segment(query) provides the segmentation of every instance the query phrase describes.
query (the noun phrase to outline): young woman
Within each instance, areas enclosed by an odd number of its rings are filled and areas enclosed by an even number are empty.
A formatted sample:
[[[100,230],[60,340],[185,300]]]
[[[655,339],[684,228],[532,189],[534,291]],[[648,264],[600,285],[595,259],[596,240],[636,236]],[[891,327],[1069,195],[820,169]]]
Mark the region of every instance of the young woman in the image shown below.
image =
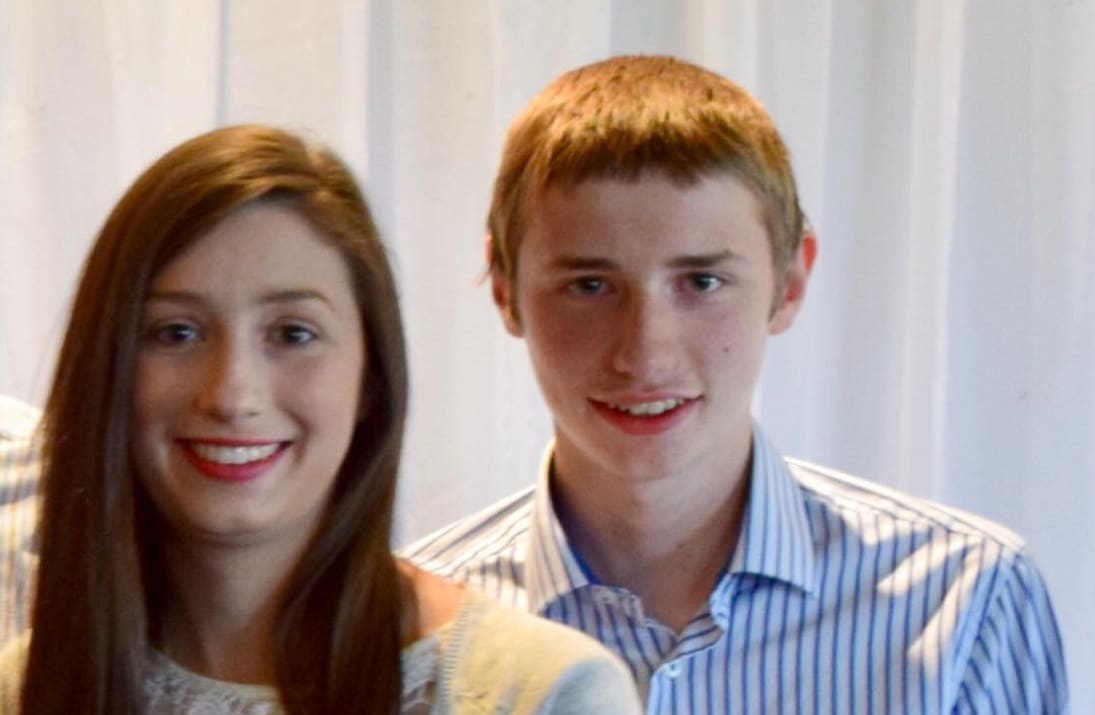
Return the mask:
[[[239,712],[248,713],[639,712],[630,677],[600,646],[570,630],[507,610],[393,558],[389,538],[407,395],[404,345],[394,282],[368,209],[348,169],[331,154],[272,127],[242,126],[209,132],[172,150],[141,176],[111,213],[86,263],[46,409],[40,568],[31,633],[0,657],[0,706],[4,712],[47,713]]]

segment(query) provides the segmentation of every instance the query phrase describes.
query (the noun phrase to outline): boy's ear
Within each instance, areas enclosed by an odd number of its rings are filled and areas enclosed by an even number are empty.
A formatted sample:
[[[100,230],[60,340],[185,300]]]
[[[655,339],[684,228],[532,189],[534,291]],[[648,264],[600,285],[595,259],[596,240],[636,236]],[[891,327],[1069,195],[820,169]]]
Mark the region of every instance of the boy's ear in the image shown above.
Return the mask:
[[[781,294],[777,296],[769,323],[769,333],[775,335],[788,329],[792,324],[804,300],[808,282],[817,253],[817,240],[815,234],[811,231],[803,235],[798,248],[785,270]]]
[[[515,337],[523,337],[523,331],[515,303],[513,280],[505,275],[504,270],[498,261],[494,260],[492,242],[491,238],[488,234],[486,241],[486,258],[490,276],[492,298],[498,309],[506,330]]]

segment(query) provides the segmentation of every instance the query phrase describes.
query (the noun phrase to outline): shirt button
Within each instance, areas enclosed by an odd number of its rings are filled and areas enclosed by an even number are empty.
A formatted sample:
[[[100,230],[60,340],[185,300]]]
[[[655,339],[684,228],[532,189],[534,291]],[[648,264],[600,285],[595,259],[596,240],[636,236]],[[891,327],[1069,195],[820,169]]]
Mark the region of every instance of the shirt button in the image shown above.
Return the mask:
[[[668,677],[675,679],[682,673],[682,665],[677,661],[673,661],[665,665],[665,672]]]

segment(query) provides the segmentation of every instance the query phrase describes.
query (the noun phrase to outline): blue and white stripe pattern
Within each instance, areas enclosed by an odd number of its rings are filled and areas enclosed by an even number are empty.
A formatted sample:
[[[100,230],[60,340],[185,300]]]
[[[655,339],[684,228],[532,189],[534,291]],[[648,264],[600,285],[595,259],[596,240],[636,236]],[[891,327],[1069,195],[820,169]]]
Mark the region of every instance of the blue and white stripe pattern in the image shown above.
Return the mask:
[[[546,454],[537,486],[419,541],[403,552],[420,566],[467,583],[499,599],[584,631],[613,649],[629,666],[652,714],[733,713],[1067,713],[1067,685],[1060,638],[1044,584],[1015,535],[990,522],[819,467],[781,457],[757,429],[754,435],[751,490],[740,539],[706,605],[679,634],[645,616],[639,599],[625,589],[596,582],[569,545],[554,512],[547,486],[551,449]]]
[[[33,434],[39,418],[39,410],[0,395],[0,649],[27,627],[37,558],[34,543],[38,518],[39,448]]]

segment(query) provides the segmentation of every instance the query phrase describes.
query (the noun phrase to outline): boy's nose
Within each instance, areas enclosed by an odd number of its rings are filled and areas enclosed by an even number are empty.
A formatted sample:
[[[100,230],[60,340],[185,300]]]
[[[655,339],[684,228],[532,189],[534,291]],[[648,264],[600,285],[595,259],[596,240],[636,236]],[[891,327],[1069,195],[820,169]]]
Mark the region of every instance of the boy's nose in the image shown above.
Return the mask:
[[[637,296],[629,301],[621,315],[613,358],[615,369],[639,382],[655,386],[675,369],[680,345],[678,338],[678,318],[664,301],[655,297]]]

